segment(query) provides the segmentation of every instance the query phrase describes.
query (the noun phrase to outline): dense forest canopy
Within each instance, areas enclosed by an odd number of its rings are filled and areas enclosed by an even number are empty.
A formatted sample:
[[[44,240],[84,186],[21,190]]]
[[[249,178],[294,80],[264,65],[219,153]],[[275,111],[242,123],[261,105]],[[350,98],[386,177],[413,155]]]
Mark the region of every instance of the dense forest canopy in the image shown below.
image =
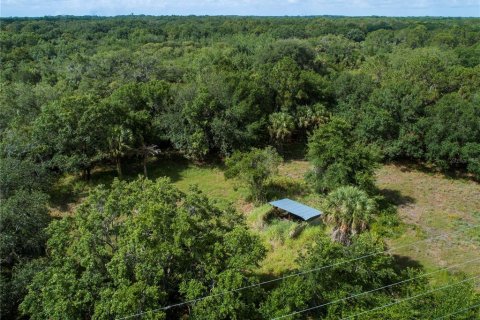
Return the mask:
[[[296,18],[211,17],[141,17],[88,18],[56,17],[38,19],[2,19],[1,47],[2,71],[2,117],[0,129],[3,138],[18,139],[18,135],[27,135],[34,155],[63,170],[86,170],[103,161],[118,161],[127,155],[120,145],[145,152],[148,145],[171,146],[193,159],[202,159],[212,153],[228,155],[235,150],[266,144],[280,145],[293,138],[304,138],[326,112],[343,117],[355,125],[356,139],[381,146],[384,158],[409,158],[429,161],[444,169],[460,167],[478,176],[478,104],[480,23],[478,19],[400,18],[336,18],[320,17]],[[80,142],[68,135],[75,135],[89,146],[76,149]],[[64,123],[73,124],[69,133],[61,129]],[[99,131],[87,126],[99,118],[95,126]],[[64,113],[73,107],[74,113]]]
[[[165,180],[116,181],[110,188],[96,187],[71,217],[49,220],[48,206],[52,183],[65,174],[81,175],[87,181],[96,167],[112,166],[121,180],[126,162],[138,162],[148,178],[147,159],[175,152],[197,163],[226,158],[227,176],[241,177],[255,200],[266,198],[268,179],[292,145],[308,146],[308,157],[314,168],[307,177],[317,192],[327,193],[338,244],[321,235],[299,260],[299,270],[306,270],[386,248],[382,239],[366,231],[374,206],[373,172],[382,161],[401,160],[420,162],[441,171],[458,171],[472,179],[480,179],[480,18],[297,17],[176,17],[126,16],[109,18],[60,16],[40,18],[2,18],[0,28],[1,89],[0,94],[0,298],[2,312],[7,318],[58,319],[111,319],[259,282],[255,270],[264,256],[264,248],[233,209],[224,210],[195,189],[185,195]],[[258,288],[203,300],[193,306],[147,314],[152,319],[189,317],[197,319],[256,319],[271,318],[414,277],[420,271],[400,268],[387,253],[347,268],[334,268],[325,273],[290,279],[276,286]],[[371,314],[374,319],[411,319],[428,315],[441,316],[479,301],[472,284],[467,283]],[[349,317],[387,303],[391,297],[404,298],[430,289],[429,282],[420,280],[386,292],[379,292],[352,303],[314,310],[306,314],[327,319]],[[364,216],[348,219],[360,205]],[[467,312],[461,316],[467,319],[475,313]]]

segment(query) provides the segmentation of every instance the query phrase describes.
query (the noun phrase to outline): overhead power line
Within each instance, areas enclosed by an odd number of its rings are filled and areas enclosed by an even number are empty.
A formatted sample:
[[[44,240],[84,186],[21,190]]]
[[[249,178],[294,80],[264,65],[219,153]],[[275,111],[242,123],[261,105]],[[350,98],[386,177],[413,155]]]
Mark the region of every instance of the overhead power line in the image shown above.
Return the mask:
[[[276,320],[281,319],[306,312],[321,308],[322,307],[334,304],[339,302],[346,301],[352,299],[378,291],[398,285],[409,282],[414,280],[432,275],[440,272],[449,270],[472,262],[479,261],[480,257],[476,259],[470,260],[463,263],[458,264],[448,267],[442,268],[432,272],[427,273],[391,284],[374,289],[357,294],[349,296],[348,297],[336,300],[316,306],[297,311],[281,316],[273,318],[272,320]]]
[[[231,293],[233,293],[272,283],[294,277],[324,270],[329,268],[346,264],[361,260],[381,254],[388,253],[396,250],[413,246],[422,243],[431,241],[436,239],[447,238],[447,235],[444,234],[435,236],[385,250],[371,253],[355,258],[350,259],[332,264],[294,273],[273,279],[245,286],[230,290],[228,290],[214,294],[208,295],[193,299],[145,311],[140,312],[115,319],[118,320],[123,320],[138,317],[147,314],[166,310],[201,301],[205,299],[221,296]],[[456,234],[479,227],[480,223],[476,225],[469,226],[453,233],[452,235]]]
[[[478,279],[480,276],[476,275],[478,276],[468,278],[464,280],[456,282],[455,283],[444,286],[424,292],[404,299],[398,300],[392,303],[387,304],[362,312],[343,318],[340,320],[345,320],[353,318],[362,315],[375,311],[385,308],[411,300],[431,293],[435,292],[467,282],[471,280]]]
[[[480,304],[478,304],[465,308],[459,310],[448,314],[434,319],[435,320],[442,320],[447,318],[448,317],[462,313],[467,311],[473,309],[480,307]]]

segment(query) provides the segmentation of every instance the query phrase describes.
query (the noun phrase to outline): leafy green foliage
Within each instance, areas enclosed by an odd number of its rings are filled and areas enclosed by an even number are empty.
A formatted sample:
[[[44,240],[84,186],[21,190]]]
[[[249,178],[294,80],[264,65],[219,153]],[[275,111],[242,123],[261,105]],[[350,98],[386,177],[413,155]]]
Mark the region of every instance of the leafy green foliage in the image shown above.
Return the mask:
[[[30,260],[43,256],[45,252],[45,242],[48,236],[44,231],[50,221],[47,207],[48,197],[45,192],[48,188],[49,180],[46,175],[45,168],[27,159],[20,160],[15,158],[0,158],[0,289],[0,308],[2,312],[2,316],[14,318],[17,316],[17,308],[26,293],[26,287],[37,268],[30,266]]]
[[[196,189],[184,195],[164,179],[153,182],[141,178],[130,183],[115,181],[110,190],[100,187],[96,188],[78,208],[75,215],[52,223],[49,228],[50,238],[48,242],[49,261],[45,269],[36,274],[21,309],[33,319],[49,318],[58,319],[96,318],[105,319],[123,316],[143,310],[155,309],[161,306],[199,297],[211,292],[221,292],[256,280],[248,275],[264,255],[264,249],[256,238],[247,231],[239,215],[230,209],[224,211],[219,209]],[[193,306],[191,313],[217,320],[251,314],[254,301],[246,295],[234,294],[225,299],[219,298],[223,305],[222,309],[208,302]],[[150,313],[148,317],[154,319],[179,316],[188,311],[182,307],[171,311]]]
[[[45,167],[35,163],[27,159],[20,159],[12,157],[2,157],[0,160],[0,200],[6,199],[13,195],[20,190],[24,190],[29,192],[38,191],[47,191],[50,180],[50,177],[48,176],[48,172]]]
[[[267,193],[267,184],[269,180],[277,171],[282,159],[272,147],[268,147],[264,149],[257,149],[255,148],[248,152],[236,152],[230,157],[226,159],[227,170],[225,172],[225,177],[229,179],[236,178],[247,187],[253,200],[259,201],[264,199]]]
[[[0,279],[2,290],[0,290],[0,307],[2,310],[2,316],[9,316],[13,317],[17,312],[16,308],[22,300],[26,292],[26,287],[33,275],[25,275],[25,269],[26,265],[30,260],[43,255],[45,248],[45,243],[47,236],[44,230],[50,221],[46,205],[48,197],[44,193],[37,191],[30,192],[23,190],[19,190],[9,198],[1,200],[0,213]]]
[[[50,166],[54,168],[59,168],[64,171],[71,172],[80,171],[88,175],[95,163],[102,157],[101,152],[104,143],[103,128],[99,127],[95,121],[96,118],[94,113],[98,110],[91,96],[72,96],[50,105],[46,106],[34,124],[34,138],[39,146],[36,151],[41,157],[45,158],[50,157]]]
[[[2,19],[1,36],[3,66],[0,81],[5,88],[0,95],[1,109],[0,131],[4,140],[7,135],[24,135],[34,122],[33,138],[26,134],[28,153],[50,163],[55,170],[80,172],[87,176],[94,165],[115,165],[119,168],[128,158],[141,157],[145,172],[148,158],[158,154],[148,150],[174,148],[189,158],[203,161],[212,155],[229,156],[232,152],[265,145],[273,135],[273,143],[280,147],[287,140],[305,140],[306,133],[319,124],[314,106],[323,105],[328,112],[348,119],[360,140],[378,145],[387,159],[406,158],[433,162],[443,169],[478,170],[478,163],[463,159],[461,164],[448,162],[437,152],[429,152],[427,148],[439,149],[439,141],[426,141],[429,119],[435,116],[429,110],[445,95],[457,93],[469,104],[476,104],[475,96],[478,85],[478,27],[475,19],[369,18],[356,19],[319,17],[266,19],[211,17],[119,17],[115,19],[70,18],[64,19]],[[132,134],[127,148],[119,153],[107,140],[118,140],[118,130]],[[462,138],[458,146],[465,149],[463,158],[476,159],[476,146]],[[478,121],[475,112],[468,121]]]
[[[367,193],[353,186],[341,187],[331,192],[326,199],[325,220],[333,225],[332,239],[343,244],[349,244],[352,237],[366,230],[369,226],[375,212],[375,202],[369,198]]]
[[[364,259],[359,260],[355,263],[343,263],[354,257],[360,256],[372,252],[383,251],[385,247],[381,240],[368,234],[364,234],[354,241],[351,246],[344,246],[338,243],[334,242],[323,236],[319,236],[314,244],[310,246],[306,255],[300,259],[300,272],[320,268],[324,266],[335,265],[316,272],[310,272],[300,277],[295,277],[286,280],[270,293],[266,301],[262,306],[262,310],[267,318],[285,315],[289,313],[328,302],[390,283],[403,277],[395,271],[395,263],[392,257],[388,255],[377,255]],[[300,319],[308,315],[325,318],[332,318],[339,315],[345,316],[348,310],[355,310],[355,306],[375,304],[378,300],[374,294],[360,298],[355,304],[343,303],[329,305],[295,317]]]
[[[260,308],[264,318],[271,318],[289,315],[289,319],[302,319],[309,318],[334,319],[352,317],[358,313],[367,312],[362,316],[372,319],[430,319],[434,316],[440,317],[476,304],[480,298],[476,292],[472,281],[433,292],[439,287],[429,285],[428,280],[419,270],[409,269],[399,272],[393,255],[382,253],[387,247],[378,237],[365,232],[357,238],[348,246],[333,242],[324,236],[319,236],[304,256],[299,259],[300,266],[297,272],[306,272],[301,276],[289,277],[270,292]],[[415,295],[423,295],[415,299],[410,299],[398,304],[383,308],[381,307]],[[465,314],[460,315],[458,319],[469,319],[477,311],[470,311]],[[452,276],[451,284],[462,280]],[[377,290],[387,285],[388,289]],[[462,291],[465,299],[460,298]],[[375,307],[380,309],[371,312]],[[380,254],[372,255],[375,251]]]
[[[317,128],[318,126],[327,122],[328,117],[328,113],[324,105],[318,103],[312,106],[301,106],[297,108],[296,117],[297,122],[299,128],[303,128],[309,131]]]
[[[308,156],[315,169],[309,173],[308,178],[313,183],[317,191],[322,192],[333,190],[344,185],[355,185],[367,190],[371,190],[373,186],[373,174],[379,160],[379,155],[377,150],[371,146],[366,145],[356,140],[352,132],[352,126],[342,118],[332,118],[331,121],[321,126],[310,136],[308,146]]]
[[[276,110],[288,111],[292,109],[301,99],[306,98],[306,94],[303,90],[304,83],[300,75],[301,73],[300,69],[293,59],[286,57],[275,63],[269,75],[269,84],[273,90],[275,95]]]
[[[46,204],[48,198],[44,193],[37,191],[29,192],[24,190],[20,190],[2,202],[0,210],[0,265],[12,265],[21,261],[25,257],[31,256],[35,257],[42,253],[42,245],[45,240],[45,235],[42,229],[46,227],[49,221]]]
[[[468,170],[480,179],[480,171],[478,171],[480,162],[480,107],[472,102],[466,101],[457,95],[453,94],[444,97],[432,108],[429,110],[430,116],[424,125],[427,127],[425,139],[428,158],[442,168],[446,169],[456,166],[466,165]]]
[[[269,121],[270,123],[269,128],[269,132],[271,137],[274,142],[280,143],[285,142],[292,135],[295,128],[295,122],[293,117],[289,114],[282,112],[277,113],[270,114]]]
[[[317,59],[322,60],[322,63],[332,68],[339,69],[347,68],[356,66],[360,57],[359,46],[357,42],[348,39],[341,35],[326,35],[318,40],[317,48],[316,48],[319,53]]]

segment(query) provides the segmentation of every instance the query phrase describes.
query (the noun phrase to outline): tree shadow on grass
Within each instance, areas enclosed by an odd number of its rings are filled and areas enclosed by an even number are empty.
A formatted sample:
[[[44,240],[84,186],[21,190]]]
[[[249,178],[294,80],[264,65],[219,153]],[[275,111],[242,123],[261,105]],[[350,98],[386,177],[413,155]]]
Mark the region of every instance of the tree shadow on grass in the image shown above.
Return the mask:
[[[98,166],[92,171],[90,180],[86,180],[79,175],[67,175],[58,180],[50,192],[51,197],[50,202],[51,206],[61,211],[68,211],[70,205],[77,202],[83,197],[87,195],[89,190],[99,185],[104,185],[109,187],[118,176],[114,164],[106,164]],[[176,155],[164,155],[150,160],[147,165],[148,179],[155,180],[162,177],[168,177],[173,183],[182,179],[182,172],[190,167],[192,163],[183,157]],[[132,181],[143,175],[143,168],[141,159],[132,158],[126,160],[122,163],[123,175],[122,180],[127,181]],[[210,166],[218,166],[215,163]]]
[[[430,165],[420,162],[415,162],[404,160],[399,160],[391,163],[399,167],[402,172],[406,172],[417,171],[427,174],[442,174],[445,178],[457,180],[459,179],[480,182],[478,178],[477,180],[473,175],[466,172],[464,168],[458,166],[447,170],[442,170],[434,165]]]
[[[278,178],[272,180],[266,187],[267,193],[267,199],[274,199],[289,198],[297,196],[304,195],[308,193],[308,186],[304,182],[300,181],[296,181],[292,179],[282,177]]]
[[[82,195],[78,192],[76,192],[74,184],[62,184],[56,183],[49,191],[49,206],[61,212],[65,212],[69,211],[70,204],[78,202]]]
[[[423,269],[423,265],[418,261],[411,258],[411,257],[400,255],[394,254],[393,257],[395,261],[395,264],[401,269],[410,268],[419,269]]]
[[[176,182],[182,179],[182,172],[188,169],[191,164],[188,160],[182,157],[175,157],[163,158],[161,157],[151,162],[147,165],[147,169],[148,179],[155,180],[162,177],[168,177],[172,182]],[[136,177],[139,174],[143,174],[142,168],[137,168],[136,173]]]
[[[386,200],[388,202],[398,206],[403,205],[407,205],[415,203],[416,200],[412,197],[406,195],[402,195],[401,191],[386,188],[384,189],[380,189],[379,192]]]
[[[285,271],[277,273],[270,273],[264,272],[260,274],[258,274],[259,281],[261,282],[265,282],[265,284],[261,287],[269,291],[274,289],[279,286],[282,282],[283,278],[287,276],[295,273],[299,271],[296,268],[295,270]]]
[[[176,182],[182,179],[182,171],[187,170],[192,164],[189,160],[178,155],[162,155],[157,158],[151,158],[147,164],[147,175],[148,179],[153,180],[164,177],[168,177],[172,182]],[[144,177],[144,173],[141,159],[132,158],[124,161],[122,165],[123,173],[122,180],[130,181],[136,179],[140,176]],[[113,164],[112,165],[95,170],[92,174],[90,184],[97,185],[99,184],[110,185],[118,176]]]
[[[304,160],[305,158],[307,148],[307,144],[304,142],[293,142],[289,144],[284,146],[283,147],[280,153],[283,157],[285,161],[294,160]]]

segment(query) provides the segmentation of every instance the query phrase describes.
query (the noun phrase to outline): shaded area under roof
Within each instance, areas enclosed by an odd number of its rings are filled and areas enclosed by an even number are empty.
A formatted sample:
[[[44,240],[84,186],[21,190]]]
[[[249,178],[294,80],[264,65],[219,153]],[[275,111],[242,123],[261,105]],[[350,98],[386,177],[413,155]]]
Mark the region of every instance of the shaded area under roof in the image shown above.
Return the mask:
[[[318,210],[287,198],[279,200],[270,202],[269,203],[273,206],[284,210],[290,213],[303,219],[304,220],[308,220],[321,215],[322,212]]]

